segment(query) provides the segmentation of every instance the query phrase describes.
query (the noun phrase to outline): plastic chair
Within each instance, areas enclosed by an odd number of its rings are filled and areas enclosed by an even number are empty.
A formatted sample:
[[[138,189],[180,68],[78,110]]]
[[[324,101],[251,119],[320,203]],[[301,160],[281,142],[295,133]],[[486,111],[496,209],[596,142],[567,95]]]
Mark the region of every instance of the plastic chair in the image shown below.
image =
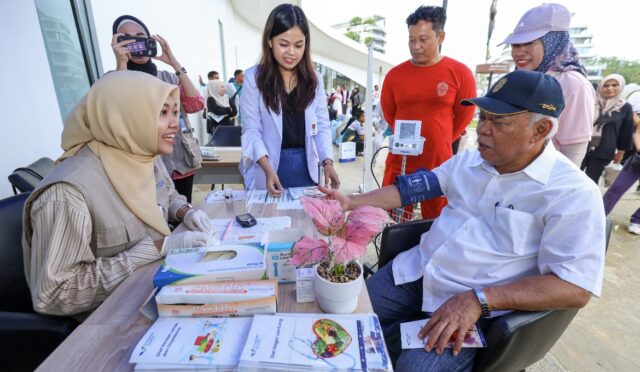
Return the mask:
[[[5,340],[0,351],[0,364],[3,370],[10,371],[32,371],[74,330],[78,323],[75,319],[66,317],[52,316],[35,313],[33,309],[30,291],[27,284],[24,271],[22,246],[21,242],[22,234],[22,226],[23,206],[31,192],[26,192],[4,199],[0,201],[0,234],[1,238],[0,243],[0,339]]]
[[[485,334],[488,348],[480,349],[475,357],[473,371],[493,372],[504,371],[521,371],[543,358],[560,337],[578,312],[578,308],[577,309],[553,310],[535,312],[521,311],[514,311],[498,318],[493,322]],[[398,254],[419,244],[422,234],[430,229],[433,221],[426,221],[420,220],[386,227],[382,233],[379,261],[380,268],[391,261]],[[607,218],[606,229],[606,244],[604,248],[608,249],[612,223]]]
[[[13,189],[14,195],[18,194],[18,191],[23,192],[30,192],[34,190],[36,186],[50,171],[54,166],[54,160],[44,157],[27,166],[15,169],[8,177]]]
[[[241,147],[241,140],[242,128],[239,126],[230,126],[222,125],[217,127],[216,127],[213,133],[211,141],[205,146],[209,147]],[[211,190],[215,190],[215,184],[211,184]],[[224,184],[222,184],[222,188],[224,191]]]

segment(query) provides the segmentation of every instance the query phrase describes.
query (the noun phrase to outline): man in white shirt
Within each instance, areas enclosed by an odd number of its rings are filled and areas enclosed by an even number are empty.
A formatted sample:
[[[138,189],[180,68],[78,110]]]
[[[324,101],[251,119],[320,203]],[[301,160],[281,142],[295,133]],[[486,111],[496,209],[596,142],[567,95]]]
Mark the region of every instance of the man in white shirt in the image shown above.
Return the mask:
[[[471,369],[476,350],[461,347],[466,331],[481,318],[491,318],[512,310],[541,310],[584,307],[592,296],[600,296],[603,277],[605,245],[605,217],[600,191],[583,173],[548,143],[557,129],[557,118],[564,107],[561,87],[553,77],[536,72],[517,70],[500,79],[485,96],[461,101],[479,107],[478,149],[458,154],[432,171],[422,171],[398,178],[395,184],[365,194],[345,196],[333,190],[321,189],[349,210],[363,204],[392,209],[444,194],[449,202],[429,231],[423,235],[419,245],[397,256],[391,264],[383,267],[366,282],[374,310],[378,314],[386,337],[399,331],[399,325],[422,311],[431,318],[417,337],[429,337],[425,349],[403,350],[397,360],[396,370],[409,371]],[[454,348],[445,349],[448,340],[457,332]]]

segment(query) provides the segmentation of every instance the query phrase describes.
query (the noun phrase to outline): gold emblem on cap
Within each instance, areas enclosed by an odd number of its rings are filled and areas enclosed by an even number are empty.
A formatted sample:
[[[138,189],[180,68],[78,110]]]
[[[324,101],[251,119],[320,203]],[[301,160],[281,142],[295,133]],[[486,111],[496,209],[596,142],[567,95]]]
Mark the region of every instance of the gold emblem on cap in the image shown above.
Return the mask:
[[[496,93],[506,84],[507,80],[507,78],[502,78],[495,84],[492,90],[492,93]]]
[[[545,103],[541,104],[541,107],[546,110],[553,111],[555,112],[557,109],[555,105],[551,104],[548,104]]]

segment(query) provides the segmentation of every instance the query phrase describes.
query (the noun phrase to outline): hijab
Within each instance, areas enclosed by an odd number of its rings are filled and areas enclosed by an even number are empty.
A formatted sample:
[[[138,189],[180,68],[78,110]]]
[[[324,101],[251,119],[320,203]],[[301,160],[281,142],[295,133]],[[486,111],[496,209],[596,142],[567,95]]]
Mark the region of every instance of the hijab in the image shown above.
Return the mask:
[[[221,107],[230,107],[229,98],[226,94],[222,95],[221,93],[221,88],[225,83],[221,80],[210,80],[207,85],[207,90],[208,96],[213,97],[217,105]]]
[[[585,68],[579,61],[579,57],[577,52],[570,40],[569,32],[565,31],[550,31],[541,38],[544,49],[544,55],[542,61],[536,70],[543,73],[550,71],[566,72],[567,71],[576,71],[586,77],[587,73]]]
[[[621,97],[625,86],[625,81],[624,77],[618,74],[611,74],[602,79],[598,85],[597,90],[597,98],[596,107],[598,111],[596,114],[596,119],[599,113],[600,117],[608,114],[610,117],[612,113],[620,110],[624,106],[625,102]],[[602,95],[602,91],[604,84],[610,80],[614,80],[618,82],[619,86],[619,90],[618,94],[614,97],[610,98],[604,98]]]
[[[170,94],[179,105],[179,92],[177,86],[165,83],[161,80],[144,73],[132,71],[115,71],[107,74],[96,82],[67,117],[62,135],[62,147],[65,151],[58,161],[75,155],[86,144],[100,160],[113,187],[128,208],[142,221],[164,235],[169,235],[170,231],[157,205],[154,171],[154,161],[157,154],[158,119],[164,103]]]
[[[127,15],[122,15],[115,20],[112,26],[112,34],[118,33],[118,29],[124,24],[128,23],[132,23],[137,25],[144,29],[144,30],[148,38],[150,34],[149,30],[145,24],[137,18],[133,16]],[[145,64],[139,64],[134,62],[130,60],[127,63],[127,68],[128,70],[144,72],[152,75],[157,77],[157,67],[150,58]]]

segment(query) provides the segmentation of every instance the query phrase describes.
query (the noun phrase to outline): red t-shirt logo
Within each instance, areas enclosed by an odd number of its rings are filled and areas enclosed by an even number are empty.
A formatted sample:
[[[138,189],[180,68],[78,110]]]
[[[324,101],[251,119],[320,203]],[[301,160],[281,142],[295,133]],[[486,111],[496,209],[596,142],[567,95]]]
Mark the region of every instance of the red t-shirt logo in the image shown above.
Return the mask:
[[[445,82],[439,82],[437,86],[437,92],[438,96],[443,96],[447,93],[448,89],[448,84]]]

